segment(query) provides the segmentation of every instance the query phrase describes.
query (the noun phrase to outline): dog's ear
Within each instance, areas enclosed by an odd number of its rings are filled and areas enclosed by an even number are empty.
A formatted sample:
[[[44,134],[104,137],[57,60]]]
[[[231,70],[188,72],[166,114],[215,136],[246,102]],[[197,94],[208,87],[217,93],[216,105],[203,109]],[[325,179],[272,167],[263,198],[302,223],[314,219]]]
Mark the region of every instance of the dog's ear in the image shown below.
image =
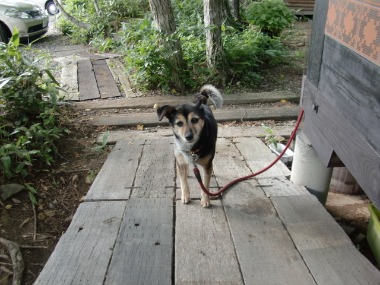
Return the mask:
[[[161,121],[164,116],[168,118],[169,120],[172,115],[175,109],[173,106],[165,105],[161,107],[160,106],[157,110],[157,113],[159,121]]]

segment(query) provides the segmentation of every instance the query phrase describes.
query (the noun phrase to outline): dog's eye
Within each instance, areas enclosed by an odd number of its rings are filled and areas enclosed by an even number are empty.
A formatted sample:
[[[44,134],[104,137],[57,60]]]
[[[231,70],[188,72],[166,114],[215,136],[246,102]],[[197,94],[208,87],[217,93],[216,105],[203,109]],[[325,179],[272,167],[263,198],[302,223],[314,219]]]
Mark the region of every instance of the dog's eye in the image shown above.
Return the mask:
[[[191,121],[192,124],[194,124],[198,123],[199,119],[197,118],[192,118]]]
[[[179,127],[182,127],[183,126],[183,122],[181,121],[179,121],[175,124]]]

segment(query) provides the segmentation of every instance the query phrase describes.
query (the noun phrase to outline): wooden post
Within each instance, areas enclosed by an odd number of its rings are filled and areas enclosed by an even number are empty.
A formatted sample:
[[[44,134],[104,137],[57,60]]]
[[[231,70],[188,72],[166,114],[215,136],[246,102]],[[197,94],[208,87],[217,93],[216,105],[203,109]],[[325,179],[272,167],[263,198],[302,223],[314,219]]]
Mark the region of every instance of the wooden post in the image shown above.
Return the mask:
[[[295,184],[305,186],[311,194],[315,195],[323,205],[326,203],[332,172],[332,168],[326,168],[321,161],[306,135],[302,131],[297,134],[294,153],[291,176],[290,180]]]

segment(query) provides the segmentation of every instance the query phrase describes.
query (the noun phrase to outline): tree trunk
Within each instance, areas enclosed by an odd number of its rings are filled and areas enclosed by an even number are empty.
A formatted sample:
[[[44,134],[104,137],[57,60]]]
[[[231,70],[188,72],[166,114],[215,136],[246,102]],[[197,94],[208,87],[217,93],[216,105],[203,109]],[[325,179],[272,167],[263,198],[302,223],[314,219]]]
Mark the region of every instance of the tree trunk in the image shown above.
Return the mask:
[[[237,22],[240,22],[241,19],[240,14],[240,0],[229,0],[230,7],[231,13],[234,18]]]
[[[224,1],[216,0],[204,0],[204,19],[206,30],[206,58],[208,67],[214,72],[219,73],[222,77],[226,77],[226,72],[227,64],[223,48],[222,41],[222,33],[221,26],[223,21],[224,9]]]
[[[149,0],[151,11],[153,15],[154,21],[154,25],[156,29],[164,34],[168,35],[172,35],[176,29],[174,16],[171,5],[170,0]],[[163,44],[169,49],[171,53],[170,64],[172,68],[172,83],[174,88],[181,91],[184,90],[184,85],[180,77],[181,71],[185,69],[185,63],[183,59],[181,45],[178,39],[169,41],[162,39]]]

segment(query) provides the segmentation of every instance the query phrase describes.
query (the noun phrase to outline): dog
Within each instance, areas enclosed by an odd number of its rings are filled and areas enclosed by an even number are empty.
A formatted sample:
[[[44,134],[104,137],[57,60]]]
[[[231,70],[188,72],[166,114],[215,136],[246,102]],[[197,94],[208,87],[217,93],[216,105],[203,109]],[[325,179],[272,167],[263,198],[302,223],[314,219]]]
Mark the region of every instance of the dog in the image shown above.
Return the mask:
[[[172,128],[174,140],[174,152],[176,160],[177,170],[181,183],[181,190],[182,194],[181,199],[182,203],[186,204],[190,202],[190,194],[189,185],[187,180],[190,163],[196,163],[202,170],[202,177],[205,188],[209,190],[210,181],[213,169],[213,160],[215,155],[217,135],[218,130],[217,123],[210,108],[207,104],[208,98],[212,101],[216,108],[220,108],[223,103],[223,98],[219,90],[212,85],[203,85],[196,97],[195,102],[174,106],[167,105],[157,108],[157,115],[160,122],[165,116],[169,121]],[[201,207],[210,207],[210,198],[201,190]]]

